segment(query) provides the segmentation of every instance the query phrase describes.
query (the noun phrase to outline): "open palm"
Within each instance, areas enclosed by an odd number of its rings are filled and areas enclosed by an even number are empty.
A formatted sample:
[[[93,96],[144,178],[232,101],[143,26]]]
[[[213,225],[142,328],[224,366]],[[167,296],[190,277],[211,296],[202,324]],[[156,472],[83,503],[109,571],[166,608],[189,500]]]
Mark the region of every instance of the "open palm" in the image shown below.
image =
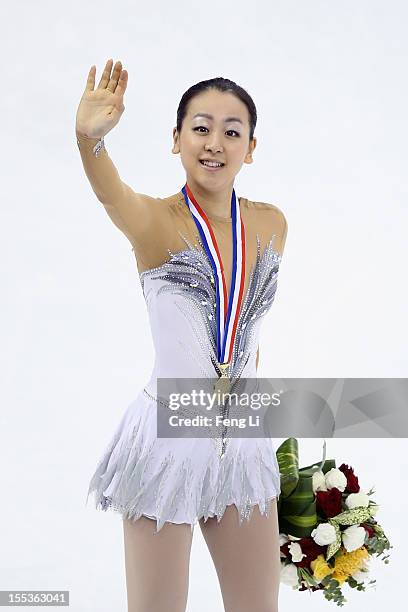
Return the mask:
[[[125,109],[123,99],[127,84],[128,74],[126,70],[122,70],[122,65],[120,61],[116,62],[111,75],[113,60],[109,59],[106,64],[99,83],[95,90],[95,82],[96,66],[92,66],[88,74],[86,86],[77,110],[76,121],[76,131],[90,138],[101,138],[107,134],[119,121]]]

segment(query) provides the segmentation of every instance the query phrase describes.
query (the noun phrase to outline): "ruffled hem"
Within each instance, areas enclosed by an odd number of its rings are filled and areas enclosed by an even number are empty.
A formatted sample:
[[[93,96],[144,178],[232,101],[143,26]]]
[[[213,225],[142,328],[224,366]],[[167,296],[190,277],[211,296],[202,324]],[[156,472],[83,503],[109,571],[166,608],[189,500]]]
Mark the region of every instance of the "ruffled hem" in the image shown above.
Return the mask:
[[[204,519],[204,523],[210,518],[216,517],[219,524],[227,506],[234,505],[239,513],[239,524],[242,525],[244,521],[248,522],[255,507],[258,506],[260,513],[268,518],[270,514],[272,503],[275,499],[279,499],[279,493],[275,493],[272,497],[267,498],[246,506],[244,512],[240,511],[241,504],[234,502],[231,504],[227,504],[221,514],[211,513],[204,513],[200,516],[198,515],[193,519],[186,518],[178,520],[166,518],[163,516],[158,516],[144,512],[130,512],[126,510],[124,506],[118,506],[111,498],[107,498],[103,496],[101,500],[96,503],[96,510],[111,511],[120,514],[123,519],[129,519],[133,521],[137,520],[142,516],[150,519],[156,522],[156,534],[160,531],[166,523],[179,524],[189,524],[192,532],[199,520]]]
[[[166,522],[178,524],[187,523],[193,527],[202,518],[206,519],[216,516],[219,523],[227,506],[234,504],[239,512],[240,524],[251,517],[254,507],[258,506],[261,514],[269,516],[272,501],[280,496],[280,473],[271,439],[229,438],[225,456],[220,459],[215,438],[156,438],[156,403],[141,392],[134,402],[128,407],[109,445],[98,464],[90,482],[86,502],[93,493],[96,509],[111,510],[120,513],[123,518],[135,521],[143,515],[156,521],[156,532],[160,531]]]

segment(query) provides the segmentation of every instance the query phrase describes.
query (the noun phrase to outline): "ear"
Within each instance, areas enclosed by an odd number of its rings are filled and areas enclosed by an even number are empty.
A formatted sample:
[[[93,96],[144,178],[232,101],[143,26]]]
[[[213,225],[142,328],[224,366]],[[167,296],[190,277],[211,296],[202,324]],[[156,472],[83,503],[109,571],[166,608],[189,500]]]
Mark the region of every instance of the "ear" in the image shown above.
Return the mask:
[[[253,163],[252,153],[256,147],[257,143],[257,141],[256,137],[252,137],[254,138],[250,141],[248,148],[248,151],[244,160],[244,163]]]
[[[173,127],[173,144],[172,153],[177,154],[180,152],[179,139],[179,137],[176,126],[174,129]]]

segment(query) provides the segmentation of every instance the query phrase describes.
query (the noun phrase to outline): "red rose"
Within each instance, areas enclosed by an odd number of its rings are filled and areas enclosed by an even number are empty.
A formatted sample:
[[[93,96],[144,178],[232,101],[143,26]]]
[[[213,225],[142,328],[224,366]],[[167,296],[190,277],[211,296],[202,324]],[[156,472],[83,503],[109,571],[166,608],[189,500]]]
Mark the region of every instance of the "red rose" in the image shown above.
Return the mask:
[[[373,528],[367,524],[364,523],[360,526],[363,526],[367,532],[368,533],[368,537],[370,538],[374,536],[375,532]]]
[[[342,512],[342,494],[340,490],[334,487],[327,491],[316,491],[316,503],[317,511],[321,513],[325,517],[329,518],[333,517]]]
[[[325,554],[326,548],[317,544],[312,538],[303,538],[297,542],[300,546],[302,550],[302,553],[306,555],[300,562],[293,562],[296,566],[301,567],[306,567],[310,570],[310,563],[317,558],[319,554]]]
[[[360,488],[357,476],[354,473],[353,469],[346,464],[343,463],[338,469],[343,472],[347,479],[346,492],[351,493],[358,493],[360,490]]]
[[[310,563],[317,558],[318,554],[325,554],[327,548],[317,544],[312,538],[302,538],[293,542],[290,541],[281,546],[280,549],[297,567],[306,567],[310,570]],[[296,543],[300,545],[302,553],[306,555],[301,561],[297,562],[293,561],[290,552],[289,547],[291,543]]]

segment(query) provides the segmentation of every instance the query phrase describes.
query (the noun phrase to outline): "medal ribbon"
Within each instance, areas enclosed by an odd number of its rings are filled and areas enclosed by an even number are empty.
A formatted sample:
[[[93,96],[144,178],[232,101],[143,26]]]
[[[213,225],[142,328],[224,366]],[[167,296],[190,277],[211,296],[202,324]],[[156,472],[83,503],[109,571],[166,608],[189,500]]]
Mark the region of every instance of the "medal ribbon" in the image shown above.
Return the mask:
[[[245,229],[241,217],[238,199],[233,188],[231,200],[231,212],[233,236],[233,252],[231,284],[228,305],[227,301],[227,291],[223,265],[220,253],[212,227],[207,216],[194,197],[187,183],[182,189],[186,204],[189,208],[197,227],[207,254],[214,272],[216,288],[217,334],[217,356],[219,363],[230,363],[243,295],[245,276]]]

